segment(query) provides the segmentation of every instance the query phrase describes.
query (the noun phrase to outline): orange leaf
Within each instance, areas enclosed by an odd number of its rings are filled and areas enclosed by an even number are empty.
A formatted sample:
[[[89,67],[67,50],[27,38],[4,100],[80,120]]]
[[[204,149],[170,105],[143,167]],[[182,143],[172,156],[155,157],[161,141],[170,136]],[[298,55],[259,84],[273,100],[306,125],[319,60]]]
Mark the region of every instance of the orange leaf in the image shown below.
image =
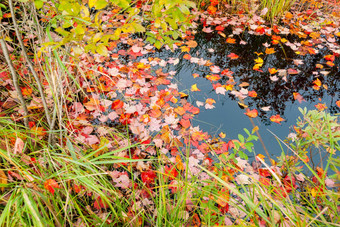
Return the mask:
[[[340,100],[338,100],[337,102],[336,100],[336,104],[340,109]]]
[[[258,116],[258,111],[256,109],[250,110],[251,109],[246,109],[246,113],[243,113],[246,115],[251,118],[254,118]]]
[[[280,122],[285,120],[281,117],[281,116],[277,114],[278,115],[274,115],[270,117],[270,119],[271,121],[276,123],[281,124]]]
[[[30,129],[33,131],[34,131],[35,135],[39,136],[43,136],[46,135],[46,130],[42,127],[37,127],[35,126]]]
[[[195,78],[199,77],[199,74],[195,73],[194,73],[191,75]]]
[[[235,44],[236,43],[236,39],[228,37],[226,40],[227,43],[231,44]]]
[[[190,40],[185,43],[188,47],[193,48],[197,47],[197,42],[193,40]]]
[[[44,188],[54,195],[55,189],[56,188],[60,188],[60,187],[57,182],[53,179],[49,179],[47,180],[46,180],[44,184]]]
[[[217,81],[222,78],[218,75],[216,74],[212,74],[214,75],[207,75],[206,78],[207,79],[211,81]]]
[[[190,51],[190,47],[186,46],[182,46],[179,48],[183,51],[181,52],[189,52]]]
[[[186,53],[183,57],[184,59],[189,60],[191,59],[191,55],[187,54]]]
[[[286,19],[292,19],[293,18],[293,14],[289,12],[288,11],[285,15]]]
[[[272,54],[276,52],[274,48],[266,48],[265,53],[268,54]]]
[[[162,112],[158,109],[152,109],[149,114],[149,116],[156,118],[160,117],[162,114]]]
[[[248,94],[249,97],[253,97],[253,98],[257,97],[257,95],[256,91],[249,91]]]
[[[84,103],[84,105],[86,108],[87,109],[90,111],[97,110],[95,109],[99,108],[100,101],[98,99],[90,98],[90,101],[86,103]]]
[[[183,107],[180,106],[174,109],[174,110],[177,114],[181,115],[181,116],[185,114],[186,111],[185,110]]]
[[[211,105],[217,102],[213,99],[211,98],[207,98],[209,99],[206,99],[205,103]]]
[[[313,80],[313,84],[319,87],[322,85],[321,81],[317,78],[314,82]]]
[[[278,72],[278,70],[274,68],[268,68],[268,70],[270,74],[274,74]]]
[[[219,193],[218,191],[219,196],[215,202],[221,206],[223,207],[227,206],[229,199],[229,190],[227,189],[222,189]]]
[[[319,103],[314,106],[320,111],[322,111],[328,108],[326,105],[326,104]]]
[[[21,88],[21,91],[24,96],[31,96],[31,95],[33,91],[32,89],[28,87],[23,87],[25,88]]]

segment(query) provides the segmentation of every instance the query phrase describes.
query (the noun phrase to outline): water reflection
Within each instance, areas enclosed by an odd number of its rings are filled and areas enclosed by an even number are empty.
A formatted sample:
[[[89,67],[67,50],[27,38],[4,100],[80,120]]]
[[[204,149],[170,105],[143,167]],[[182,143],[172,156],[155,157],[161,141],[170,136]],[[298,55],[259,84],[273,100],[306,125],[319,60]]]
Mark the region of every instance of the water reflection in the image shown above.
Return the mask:
[[[320,99],[322,100],[327,96],[332,98],[328,106],[331,113],[338,113],[339,109],[334,102],[339,99],[340,75],[339,69],[340,65],[340,59],[336,58],[334,62],[335,66],[317,70],[315,65],[326,63],[325,55],[332,54],[326,47],[320,50],[318,54],[313,55],[307,54],[303,56],[297,54],[290,48],[284,45],[274,45],[276,53],[267,55],[258,55],[265,61],[261,69],[263,72],[253,70],[254,62],[259,53],[265,53],[266,47],[262,44],[271,42],[271,38],[265,35],[261,36],[251,35],[245,32],[239,36],[234,36],[237,44],[241,40],[245,41],[246,45],[232,44],[226,43],[225,38],[217,34],[201,32],[195,35],[195,39],[198,43],[197,47],[191,50],[190,54],[193,56],[202,57],[211,61],[222,69],[228,68],[235,73],[233,75],[238,84],[245,82],[249,83],[248,90],[255,90],[259,96],[254,99],[246,98],[246,104],[251,108],[257,108],[259,111],[259,116],[264,123],[270,124],[268,116],[279,114],[283,117],[288,103],[298,102],[294,100],[293,92],[299,92],[308,103],[315,102]],[[286,82],[282,77],[275,81],[271,80],[268,68],[283,69],[298,69],[300,73],[293,75],[286,74]],[[190,68],[194,71],[202,71],[201,76],[205,77],[209,71],[208,67],[193,65],[188,61],[183,60],[177,68],[180,74],[181,68]],[[318,77],[322,83],[327,85],[327,89],[322,88],[318,90],[313,89],[313,81]],[[293,43],[302,41],[297,37],[291,36],[287,36],[286,39]],[[271,106],[271,112],[267,113],[260,110],[260,107]],[[226,56],[233,52],[239,56],[235,61]],[[302,59],[304,64],[294,65],[294,59]],[[219,83],[226,84],[226,77],[222,77]],[[325,76],[320,73],[320,71],[326,71],[330,73]],[[232,100],[236,99],[233,95],[229,95]],[[209,48],[215,51],[210,53]],[[314,74],[318,71],[318,75]]]
[[[312,55],[307,53],[303,55],[298,55],[290,48],[285,45],[272,45],[276,52],[270,55],[265,54],[266,47],[262,44],[271,42],[271,37],[252,35],[246,32],[234,37],[237,44],[230,44],[226,43],[226,38],[214,33],[198,32],[193,39],[199,44],[188,53],[193,57],[209,60],[222,69],[230,69],[237,85],[245,81],[249,84],[246,88],[257,92],[257,98],[247,98],[243,101],[252,109],[256,108],[259,112],[259,116],[253,120],[260,126],[261,135],[270,153],[279,156],[282,150],[273,135],[263,128],[269,129],[283,139],[289,134],[289,125],[293,125],[300,114],[297,107],[307,107],[311,110],[317,102],[327,103],[329,113],[335,114],[340,112],[335,103],[339,98],[340,88],[340,57],[335,58],[333,67],[326,66],[324,56],[333,53],[325,47],[319,50],[317,54]],[[183,58],[186,53],[178,49],[173,52],[163,49],[148,56],[157,57],[162,59],[179,58],[179,63],[174,67],[170,66],[162,71],[177,70],[176,78],[182,90],[190,90],[191,85],[196,83],[201,92],[190,92],[189,100],[193,101],[203,101],[207,98],[213,98],[217,101],[215,110],[202,110],[196,119],[196,125],[212,134],[222,131],[226,132],[229,139],[237,138],[237,134],[243,133],[243,128],[251,129],[253,126],[244,114],[245,111],[240,109],[237,104],[238,98],[228,92],[225,96],[216,94],[210,82],[205,77],[211,73],[209,67],[193,63]],[[283,69],[293,69],[298,70],[299,74],[289,74],[277,77],[278,81],[272,81],[268,68]],[[288,120],[281,125],[271,122],[269,118],[277,114]],[[263,72],[253,70],[254,60],[260,56],[264,60],[263,66],[259,69]],[[312,86],[317,77],[326,86],[316,90]],[[288,35],[284,37],[292,43],[303,41],[298,36]],[[293,92],[301,94],[305,101],[301,103],[294,99]],[[263,151],[262,145],[258,142],[255,146],[257,153]],[[235,53],[240,58],[232,60],[227,56],[231,53]],[[228,77],[223,77],[217,82],[223,84],[227,83]],[[302,60],[303,64],[298,65],[293,62],[297,59]],[[270,106],[270,111],[264,111],[260,108]],[[193,78],[192,73],[200,74],[199,78]],[[316,68],[316,64],[322,64],[324,69]],[[244,45],[238,44],[241,40],[246,41]],[[327,71],[328,75],[323,75],[321,71]],[[233,31],[225,31],[228,36]],[[340,43],[340,39],[338,37],[336,42]]]

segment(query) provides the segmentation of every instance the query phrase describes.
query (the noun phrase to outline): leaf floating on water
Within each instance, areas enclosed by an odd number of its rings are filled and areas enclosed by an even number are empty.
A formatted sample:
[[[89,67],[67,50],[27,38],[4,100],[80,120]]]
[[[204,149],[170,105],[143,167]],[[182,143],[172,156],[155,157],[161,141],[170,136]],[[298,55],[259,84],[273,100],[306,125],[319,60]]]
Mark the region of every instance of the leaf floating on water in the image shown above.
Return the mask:
[[[306,101],[299,93],[295,92],[293,92],[294,100],[298,100],[299,103],[303,102],[301,101]]]
[[[245,103],[238,102],[239,107],[242,109],[248,108],[248,105],[244,104]]]
[[[299,73],[299,71],[291,68],[288,69],[288,74],[290,74],[294,75]]]
[[[299,59],[294,59],[293,61],[295,65],[300,65],[304,64],[303,60]]]
[[[250,110],[251,109],[246,109],[246,113],[243,113],[246,115],[251,118],[254,118],[258,116],[258,111],[256,109]]]
[[[269,106],[265,106],[267,107],[261,107],[261,110],[266,111],[267,112],[268,110],[269,112],[271,107]]]
[[[191,90],[192,92],[201,91],[197,86],[197,84],[193,84],[191,87]]]
[[[274,115],[270,117],[270,119],[271,121],[276,123],[281,124],[282,120],[283,121],[285,120],[278,114],[276,115]]]
[[[239,57],[239,56],[233,53],[231,53],[228,55],[226,56],[228,57],[232,60],[238,59]]]

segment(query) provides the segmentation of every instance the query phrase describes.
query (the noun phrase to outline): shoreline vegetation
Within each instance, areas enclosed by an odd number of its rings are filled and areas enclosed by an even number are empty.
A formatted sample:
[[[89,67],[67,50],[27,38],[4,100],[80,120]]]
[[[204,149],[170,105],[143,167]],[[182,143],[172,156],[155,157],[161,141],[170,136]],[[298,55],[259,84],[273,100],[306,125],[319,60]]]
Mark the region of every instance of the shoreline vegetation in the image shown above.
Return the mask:
[[[336,0],[237,0],[207,0],[193,1],[171,0],[85,0],[81,1],[65,0],[54,1],[40,0],[6,1],[0,3],[0,91],[0,226],[283,226],[340,226],[340,168],[339,153],[340,127],[339,118],[340,102],[338,82],[340,78],[340,2]],[[243,34],[270,37],[270,42],[261,43],[249,69],[267,75],[269,85],[294,85],[293,77],[298,77],[305,63],[298,56],[320,56],[320,60],[313,62],[311,82],[305,86],[316,92],[333,90],[331,107],[320,101],[313,110],[299,108],[301,115],[294,126],[294,131],[285,138],[277,138],[282,150],[281,156],[273,160],[267,151],[263,153],[253,149],[253,142],[260,139],[259,129],[252,120],[263,115],[273,124],[280,124],[286,120],[266,105],[248,106],[250,100],[258,98],[259,90],[251,89],[251,81],[244,81],[229,68],[222,68],[212,61],[192,52],[199,45],[194,38],[199,29],[206,34],[215,34],[225,39],[225,45],[246,46]],[[191,122],[203,109],[213,109],[217,101],[207,95],[204,100],[192,101],[191,95],[201,90],[195,83],[187,90],[179,90],[175,79],[176,71],[170,70],[181,61],[204,68],[203,74],[193,73],[193,78],[204,77],[217,95],[234,97],[255,126],[236,138],[228,138],[222,131],[217,137],[203,131]],[[267,67],[268,57],[280,49],[293,64],[290,68]],[[178,51],[178,56],[167,58],[156,57],[156,53],[164,49],[174,52]],[[291,90],[291,99],[300,103],[306,101],[300,90]],[[241,58],[236,51],[227,54],[227,62],[237,62]],[[255,160],[247,160],[250,153],[255,156]],[[289,52],[293,52],[298,57],[290,58]],[[322,161],[316,164],[316,157]]]

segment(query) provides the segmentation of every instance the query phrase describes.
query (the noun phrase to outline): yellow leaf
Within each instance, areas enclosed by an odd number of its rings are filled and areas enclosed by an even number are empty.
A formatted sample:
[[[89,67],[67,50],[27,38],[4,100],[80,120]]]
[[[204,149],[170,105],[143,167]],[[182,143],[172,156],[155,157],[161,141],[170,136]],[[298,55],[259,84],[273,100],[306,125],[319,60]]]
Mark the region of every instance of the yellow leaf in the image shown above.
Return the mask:
[[[252,134],[259,130],[259,128],[260,127],[256,126],[252,129]]]
[[[196,92],[194,91],[199,91],[201,90],[197,88],[197,84],[195,84],[191,86],[191,91]]]
[[[99,44],[96,48],[96,52],[99,54],[103,56],[107,56],[108,55],[108,51],[105,45],[103,44]]]
[[[263,59],[259,57],[258,58],[254,60],[257,64],[264,64],[263,63]],[[263,65],[261,65],[261,66],[262,66]]]
[[[95,7],[94,6],[97,0],[89,0],[89,3],[88,1],[89,8]]]
[[[86,18],[89,17],[90,13],[89,14],[89,10],[86,6],[82,5],[80,10],[80,14],[82,18]]]
[[[312,196],[315,197],[316,197],[317,193],[317,192],[314,187],[311,191]]]
[[[98,32],[100,33],[96,33],[93,37],[93,42],[96,43],[100,40],[103,34],[104,33]]]

